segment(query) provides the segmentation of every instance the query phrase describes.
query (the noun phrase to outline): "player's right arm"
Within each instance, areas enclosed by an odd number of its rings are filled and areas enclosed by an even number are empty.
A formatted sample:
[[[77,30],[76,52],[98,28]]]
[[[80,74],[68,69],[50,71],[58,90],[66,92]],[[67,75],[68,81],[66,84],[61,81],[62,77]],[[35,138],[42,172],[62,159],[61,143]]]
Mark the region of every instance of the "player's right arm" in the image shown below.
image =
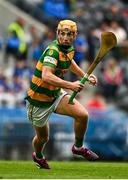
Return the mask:
[[[59,53],[57,48],[53,46],[51,47],[53,48],[49,48],[48,51],[47,49],[44,55],[43,61],[42,76],[42,80],[46,83],[51,84],[49,85],[55,86],[61,88],[69,89],[73,91],[81,91],[83,88],[85,86],[78,81],[72,82],[64,80],[59,77],[55,75],[55,72],[56,70],[59,57]]]
[[[64,80],[58,77],[53,73],[55,73],[55,69],[51,67],[45,66],[44,65],[42,72],[42,77],[43,81],[51,85],[62,88],[69,89],[73,91],[81,91],[83,88],[85,86],[78,81],[72,82]]]

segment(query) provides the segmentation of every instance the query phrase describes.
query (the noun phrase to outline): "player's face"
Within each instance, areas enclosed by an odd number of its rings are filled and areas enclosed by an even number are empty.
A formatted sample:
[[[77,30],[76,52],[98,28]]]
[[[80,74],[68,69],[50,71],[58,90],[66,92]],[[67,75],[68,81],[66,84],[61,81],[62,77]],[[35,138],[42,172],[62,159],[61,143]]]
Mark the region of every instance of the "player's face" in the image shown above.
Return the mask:
[[[58,33],[58,35],[59,43],[65,45],[71,45],[75,39],[76,37],[75,33],[71,31],[68,29],[63,29],[65,30],[60,30]]]

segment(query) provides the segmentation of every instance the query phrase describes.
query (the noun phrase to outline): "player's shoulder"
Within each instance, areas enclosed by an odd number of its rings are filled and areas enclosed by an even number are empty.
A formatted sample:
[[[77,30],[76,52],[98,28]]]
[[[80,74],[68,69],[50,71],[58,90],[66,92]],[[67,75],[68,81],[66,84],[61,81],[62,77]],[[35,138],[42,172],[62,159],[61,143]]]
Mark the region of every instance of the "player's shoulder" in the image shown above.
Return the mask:
[[[50,50],[54,50],[58,52],[59,54],[59,47],[57,41],[58,40],[55,40],[50,43],[52,44],[49,44],[48,49]]]
[[[45,58],[45,56],[56,58],[54,59],[58,59],[59,55],[59,49],[57,45],[56,41],[53,41],[53,42],[49,44],[47,48],[45,50],[43,54]]]
[[[45,51],[45,56],[49,56],[54,57],[57,59],[59,56],[59,48],[55,39],[53,42],[49,44]]]

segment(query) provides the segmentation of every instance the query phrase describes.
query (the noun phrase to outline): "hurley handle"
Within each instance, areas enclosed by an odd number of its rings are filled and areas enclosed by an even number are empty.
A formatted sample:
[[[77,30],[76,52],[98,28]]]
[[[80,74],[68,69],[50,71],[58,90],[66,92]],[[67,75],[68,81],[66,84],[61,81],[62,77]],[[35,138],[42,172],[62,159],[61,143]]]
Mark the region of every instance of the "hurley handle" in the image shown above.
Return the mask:
[[[74,91],[71,95],[69,100],[69,104],[73,104],[73,100],[76,96],[78,92]],[[89,76],[89,74],[87,74],[79,81],[83,84],[85,84],[85,83],[87,80]]]
[[[83,85],[86,82],[89,76],[93,71],[100,61],[102,61],[104,56],[114,47],[117,45],[117,40],[115,34],[111,32],[105,32],[101,34],[101,38],[100,47],[95,59],[94,60],[90,66],[86,74],[80,81]],[[77,94],[79,92],[73,92],[69,100],[69,103],[72,104],[73,104],[73,100]]]

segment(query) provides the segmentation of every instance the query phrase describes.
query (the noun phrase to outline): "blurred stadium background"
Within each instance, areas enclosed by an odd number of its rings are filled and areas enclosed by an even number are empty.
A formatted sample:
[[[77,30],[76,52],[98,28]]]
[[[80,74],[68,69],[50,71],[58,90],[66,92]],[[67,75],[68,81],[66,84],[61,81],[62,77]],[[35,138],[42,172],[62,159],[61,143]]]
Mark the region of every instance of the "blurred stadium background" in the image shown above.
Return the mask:
[[[128,161],[128,2],[124,0],[109,0],[105,1],[101,0],[18,0],[0,0],[0,160],[26,160],[31,159],[31,155],[32,149],[31,142],[34,132],[27,119],[24,99],[36,62],[41,53],[45,48],[56,36],[55,31],[58,21],[62,19],[71,19],[77,22],[79,31],[78,36],[74,44],[76,49],[75,60],[85,71],[94,58],[99,47],[100,34],[104,31],[111,31],[116,34],[118,41],[118,46],[106,56],[104,60],[96,69],[94,73],[98,78],[99,82],[97,87],[93,88],[88,85],[85,88],[77,97],[82,104],[89,110],[89,125],[85,140],[86,145],[99,154],[102,160],[117,160]],[[74,139],[73,128],[73,119],[69,117],[53,114],[50,119],[50,140],[46,148],[46,155],[48,159],[55,160],[73,160],[72,154],[70,149]],[[9,33],[9,25],[19,19],[24,21],[23,32],[24,30],[26,50],[25,54],[19,53],[16,48],[19,41],[12,38]],[[78,79],[73,74],[69,73],[64,78],[72,81]]]

